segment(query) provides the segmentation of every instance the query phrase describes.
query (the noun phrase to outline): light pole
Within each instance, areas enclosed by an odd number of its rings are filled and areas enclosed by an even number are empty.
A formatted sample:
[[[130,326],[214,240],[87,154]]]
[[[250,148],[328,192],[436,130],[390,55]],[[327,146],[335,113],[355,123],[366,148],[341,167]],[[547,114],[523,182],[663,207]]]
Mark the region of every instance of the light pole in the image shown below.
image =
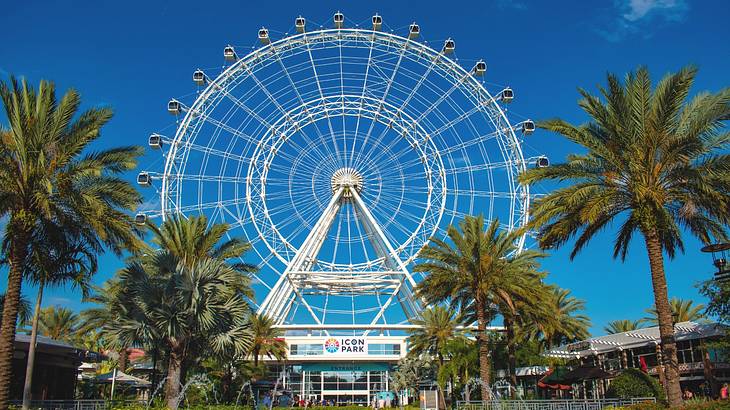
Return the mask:
[[[730,268],[728,268],[727,259],[727,255],[730,250],[730,243],[716,243],[704,246],[700,251],[707,253],[711,253],[713,261],[713,264],[717,269],[714,275],[716,281],[725,281],[730,279]]]

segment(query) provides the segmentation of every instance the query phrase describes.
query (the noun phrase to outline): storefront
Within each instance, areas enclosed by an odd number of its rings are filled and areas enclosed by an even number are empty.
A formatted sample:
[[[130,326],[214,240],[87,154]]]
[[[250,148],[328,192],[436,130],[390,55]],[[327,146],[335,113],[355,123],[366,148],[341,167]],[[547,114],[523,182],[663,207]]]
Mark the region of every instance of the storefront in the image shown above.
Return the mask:
[[[395,365],[406,353],[405,336],[373,336],[369,337],[331,336],[323,337],[305,336],[303,337],[289,337],[285,339],[289,349],[286,364],[271,362],[271,379],[277,378],[282,390],[292,395],[294,399],[305,399],[310,401],[340,404],[369,405],[376,394],[391,391],[391,374]]]

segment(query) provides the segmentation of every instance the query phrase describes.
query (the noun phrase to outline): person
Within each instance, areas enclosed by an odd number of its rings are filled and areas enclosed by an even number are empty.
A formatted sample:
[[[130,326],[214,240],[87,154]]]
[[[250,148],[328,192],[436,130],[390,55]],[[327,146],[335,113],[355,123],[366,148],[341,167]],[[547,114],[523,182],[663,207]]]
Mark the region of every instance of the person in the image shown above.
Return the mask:
[[[693,397],[693,393],[687,388],[686,387],[683,393],[683,399],[686,400],[691,400]]]
[[[720,398],[723,399],[728,399],[729,396],[728,385],[727,383],[724,383],[720,391]]]

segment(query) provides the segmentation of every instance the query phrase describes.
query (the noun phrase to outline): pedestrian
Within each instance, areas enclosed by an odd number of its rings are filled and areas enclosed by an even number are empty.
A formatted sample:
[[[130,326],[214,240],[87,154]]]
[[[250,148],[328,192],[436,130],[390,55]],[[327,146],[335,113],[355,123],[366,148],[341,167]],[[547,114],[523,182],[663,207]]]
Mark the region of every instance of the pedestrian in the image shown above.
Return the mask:
[[[722,387],[720,391],[720,398],[723,399],[728,399],[729,396],[728,385],[726,382]]]

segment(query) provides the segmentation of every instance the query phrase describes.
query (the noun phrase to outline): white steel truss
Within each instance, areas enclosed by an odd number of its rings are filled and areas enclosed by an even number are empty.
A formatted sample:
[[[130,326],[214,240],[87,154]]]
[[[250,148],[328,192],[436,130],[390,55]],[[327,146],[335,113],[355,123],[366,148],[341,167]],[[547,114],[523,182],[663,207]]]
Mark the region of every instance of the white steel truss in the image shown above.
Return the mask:
[[[357,191],[353,185],[342,185],[337,187],[329,203],[288,266],[260,306],[258,312],[274,319],[276,325],[284,325],[295,299],[304,306],[311,315],[316,324],[322,327],[326,326],[324,322],[306,300],[306,294],[348,294],[352,293],[365,294],[389,294],[388,298],[372,319],[370,326],[377,325],[391,304],[397,299],[408,319],[415,317],[420,309],[419,303],[413,293],[415,281]],[[317,256],[324,243],[336,217],[345,202],[352,205],[382,263],[372,267],[370,271],[357,271],[337,269],[325,270],[314,270],[317,260]]]

